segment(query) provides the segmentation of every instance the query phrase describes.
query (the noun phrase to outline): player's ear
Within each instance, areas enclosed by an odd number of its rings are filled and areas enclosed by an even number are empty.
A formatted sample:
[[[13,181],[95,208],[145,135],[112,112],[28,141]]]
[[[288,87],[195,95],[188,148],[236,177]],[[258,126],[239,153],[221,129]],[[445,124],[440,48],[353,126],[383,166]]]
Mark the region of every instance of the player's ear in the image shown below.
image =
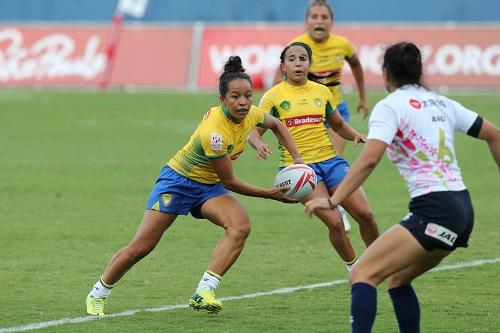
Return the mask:
[[[224,97],[223,96],[219,96],[219,101],[222,103],[220,104],[224,104]]]

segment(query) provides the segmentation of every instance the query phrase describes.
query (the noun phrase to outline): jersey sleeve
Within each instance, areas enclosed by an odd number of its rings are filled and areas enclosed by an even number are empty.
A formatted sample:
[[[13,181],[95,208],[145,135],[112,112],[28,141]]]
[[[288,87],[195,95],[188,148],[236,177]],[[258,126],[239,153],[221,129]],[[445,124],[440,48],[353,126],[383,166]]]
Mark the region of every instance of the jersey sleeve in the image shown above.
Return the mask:
[[[370,117],[369,122],[369,131],[367,139],[376,139],[384,142],[389,145],[393,140],[397,132],[398,128],[398,124],[397,117],[395,111],[382,101],[375,105]]]
[[[265,119],[265,113],[263,109],[259,106],[259,107],[252,106],[253,112],[254,112],[255,124],[257,126],[259,126],[263,124]]]
[[[265,112],[270,112],[274,106],[274,105],[270,97],[270,90],[268,90],[261,98],[258,107],[260,108]]]
[[[478,116],[477,113],[463,106],[459,103],[449,99],[445,99],[450,106],[454,113],[455,119],[455,129],[466,134],[474,123]]]
[[[215,129],[206,128],[202,128],[199,133],[201,142],[201,146],[203,150],[204,155],[208,158],[218,158],[227,155],[228,142],[228,138],[224,135],[223,131]]]
[[[345,58],[349,58],[353,56],[355,54],[355,50],[353,46],[349,40],[347,38],[343,37],[343,44],[342,42]]]

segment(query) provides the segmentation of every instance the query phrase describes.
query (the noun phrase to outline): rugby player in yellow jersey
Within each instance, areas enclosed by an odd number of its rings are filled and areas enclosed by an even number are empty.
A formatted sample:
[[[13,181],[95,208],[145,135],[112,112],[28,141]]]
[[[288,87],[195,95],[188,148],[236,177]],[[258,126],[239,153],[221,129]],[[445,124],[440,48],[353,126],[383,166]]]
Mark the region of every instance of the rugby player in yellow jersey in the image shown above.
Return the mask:
[[[333,106],[336,107],[340,114],[346,122],[349,122],[350,115],[346,102],[342,100],[341,91],[341,77],[345,60],[349,64],[357,85],[359,96],[359,102],[357,108],[357,112],[361,114],[364,119],[368,114],[368,105],[366,101],[363,69],[352,45],[347,38],[331,33],[334,17],[333,11],[327,0],[311,0],[306,12],[306,32],[296,37],[292,42],[302,42],[310,46],[312,51],[312,62],[309,74],[309,79],[322,84],[328,87],[334,96]],[[336,150],[339,155],[343,155],[346,143],[345,139],[329,128],[328,123],[325,123]],[[349,231],[351,227],[347,215],[342,206],[338,207],[342,217],[346,231]],[[282,72],[278,66],[274,82],[277,83],[282,80]]]
[[[145,213],[140,226],[133,240],[113,256],[100,280],[96,282],[86,299],[87,313],[94,315],[104,315],[105,301],[114,286],[132,266],[151,252],[160,240],[163,234],[179,215],[191,214],[195,218],[206,219],[216,225],[225,229],[225,233],[214,250],[208,269],[203,275],[193,296],[188,304],[195,309],[216,313],[222,309],[222,305],[213,292],[228,269],[234,264],[241,252],[250,231],[250,224],[248,216],[242,205],[229,191],[235,192],[243,195],[266,198],[288,203],[297,202],[285,196],[282,189],[265,189],[253,186],[235,177],[233,173],[232,163],[238,158],[245,148],[250,131],[256,126],[271,129],[289,151],[295,162],[303,162],[288,130],[280,121],[252,105],[252,87],[250,77],[244,72],[240,57],[234,56],[229,58],[219,79],[220,106],[210,108],[187,144],[163,168],[147,202]]]
[[[308,80],[308,74],[312,52],[309,46],[301,42],[294,42],[285,48],[281,54],[281,69],[285,74],[285,80],[273,87],[264,94],[261,100],[260,107],[282,121],[291,133],[305,163],[315,170],[318,180],[318,185],[312,194],[304,199],[303,204],[314,198],[328,198],[336,189],[347,173],[349,168],[348,162],[336,154],[324,125],[325,118],[331,128],[344,138],[352,141],[356,144],[365,141],[365,137],[354,130],[348,123],[344,121],[335,108],[335,100],[330,90],[323,85]],[[331,243],[350,271],[358,258],[346,233],[338,210],[317,209],[313,212],[327,226]],[[360,187],[341,203],[360,225],[360,233],[367,247],[378,237],[378,228],[363,189]],[[269,147],[261,138],[266,129],[253,129],[248,142],[257,150],[259,157],[266,158],[270,155],[271,151]],[[280,163],[280,169],[294,163],[293,157],[280,145],[281,156]]]
[[[342,100],[341,91],[341,78],[345,60],[349,64],[357,85],[359,96],[359,100],[357,108],[357,112],[361,114],[363,118],[367,117],[369,108],[366,99],[363,69],[352,45],[348,39],[342,36],[331,33],[334,17],[333,10],[326,0],[311,0],[306,13],[306,32],[294,38],[291,42],[302,42],[310,46],[313,55],[312,62],[309,74],[309,79],[327,86],[331,91],[334,96],[334,101],[333,106],[337,108],[345,121],[349,123],[349,111],[346,102]],[[339,155],[343,155],[346,142],[343,138],[333,131],[329,130],[329,133],[332,137],[336,151]],[[281,82],[283,73],[278,67],[275,79],[275,83]]]

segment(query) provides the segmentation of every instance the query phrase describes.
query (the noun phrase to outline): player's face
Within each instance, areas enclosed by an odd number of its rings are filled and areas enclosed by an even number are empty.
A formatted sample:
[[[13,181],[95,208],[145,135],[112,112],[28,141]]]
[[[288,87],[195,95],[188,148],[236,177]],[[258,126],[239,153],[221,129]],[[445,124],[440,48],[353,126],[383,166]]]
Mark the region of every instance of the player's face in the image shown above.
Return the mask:
[[[306,24],[307,30],[312,39],[320,43],[325,41],[329,36],[331,28],[333,23],[328,8],[325,6],[319,5],[310,7],[309,14],[306,20]]]
[[[302,85],[306,83],[310,65],[310,60],[307,51],[301,46],[291,46],[287,51],[285,55],[284,62],[282,65],[282,69],[286,74],[288,82],[293,85]]]
[[[231,80],[228,84],[228,91],[225,96],[220,97],[221,102],[227,109],[236,123],[240,123],[247,115],[249,111],[252,104],[253,97],[253,93],[250,82],[245,79],[238,79]]]

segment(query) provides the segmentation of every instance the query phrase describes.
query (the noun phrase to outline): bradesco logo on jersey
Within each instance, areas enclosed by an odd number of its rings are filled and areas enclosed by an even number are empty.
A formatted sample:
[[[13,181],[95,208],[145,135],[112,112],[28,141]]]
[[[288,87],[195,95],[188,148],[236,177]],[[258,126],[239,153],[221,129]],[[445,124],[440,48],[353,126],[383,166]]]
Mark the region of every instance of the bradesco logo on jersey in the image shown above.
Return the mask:
[[[293,127],[305,125],[314,125],[323,123],[323,118],[320,116],[313,116],[305,115],[307,116],[302,116],[291,118],[287,118],[285,122],[286,126],[290,128],[291,127]]]

